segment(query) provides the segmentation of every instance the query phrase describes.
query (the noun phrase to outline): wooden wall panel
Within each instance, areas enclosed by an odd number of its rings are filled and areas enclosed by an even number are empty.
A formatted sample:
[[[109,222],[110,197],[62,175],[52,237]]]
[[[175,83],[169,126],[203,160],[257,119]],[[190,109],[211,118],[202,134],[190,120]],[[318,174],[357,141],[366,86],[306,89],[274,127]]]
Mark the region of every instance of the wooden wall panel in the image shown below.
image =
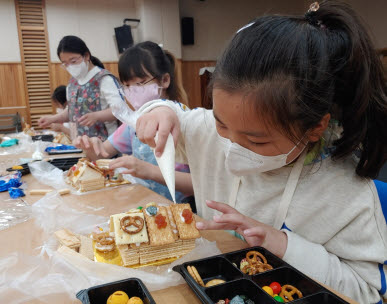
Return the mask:
[[[20,63],[0,63],[0,115],[8,114],[12,114],[19,113],[24,119],[24,120],[28,121],[28,115],[26,99],[26,95],[22,68],[22,64]]]
[[[200,107],[202,103],[201,100],[201,94],[200,81],[199,70],[204,67],[215,66],[216,61],[181,61],[181,67],[182,73],[183,85],[188,95],[189,103],[190,108]]]
[[[67,85],[71,77],[69,73],[63,68],[62,68],[60,63],[52,63],[50,64],[51,76],[51,93],[57,87],[61,85]]]

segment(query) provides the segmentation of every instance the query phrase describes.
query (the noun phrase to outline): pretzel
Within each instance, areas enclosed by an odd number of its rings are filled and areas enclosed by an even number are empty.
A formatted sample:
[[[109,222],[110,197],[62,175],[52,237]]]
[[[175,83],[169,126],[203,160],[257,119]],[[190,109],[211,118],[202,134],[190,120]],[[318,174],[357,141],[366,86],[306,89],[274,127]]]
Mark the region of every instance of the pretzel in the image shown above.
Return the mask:
[[[124,216],[120,221],[120,225],[123,231],[124,231],[129,234],[135,234],[139,232],[143,229],[144,223],[144,219],[139,216]],[[131,226],[133,226],[137,228],[136,230],[130,230],[127,228]]]
[[[283,285],[281,291],[279,295],[285,302],[289,302],[295,300],[293,296],[296,295],[298,296],[298,299],[302,298],[303,296],[301,292],[295,287],[291,285]]]
[[[270,264],[264,263],[258,263],[256,264],[252,264],[248,266],[250,266],[248,270],[249,275],[253,275],[259,273],[260,273],[273,269],[273,268]]]
[[[93,233],[93,239],[98,243],[102,245],[110,245],[114,243],[114,238],[107,233],[107,232],[105,233]]]
[[[246,259],[250,265],[256,264],[259,263],[267,264],[267,260],[260,252],[256,251],[249,251],[246,255]]]

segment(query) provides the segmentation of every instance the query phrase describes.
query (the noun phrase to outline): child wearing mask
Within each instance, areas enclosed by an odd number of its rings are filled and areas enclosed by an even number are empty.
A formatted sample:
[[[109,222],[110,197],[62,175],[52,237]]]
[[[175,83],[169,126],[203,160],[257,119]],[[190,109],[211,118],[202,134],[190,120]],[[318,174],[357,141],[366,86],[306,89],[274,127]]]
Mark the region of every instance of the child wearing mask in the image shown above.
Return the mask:
[[[64,111],[58,114],[40,118],[39,122],[39,126],[43,128],[50,126],[53,123],[71,122],[70,127],[74,127],[71,131],[78,135],[94,136],[104,140],[117,129],[117,121],[109,107],[112,103],[122,99],[119,89],[118,83],[114,76],[108,71],[104,69],[102,62],[93,56],[83,40],[75,36],[65,36],[60,42],[58,46],[57,53],[64,67],[72,77],[67,88],[68,111]]]
[[[163,50],[155,43],[147,41],[128,48],[121,56],[118,64],[120,80],[124,84],[123,89],[126,98],[135,110],[139,109],[142,105],[149,101],[160,98],[166,98],[187,103],[187,98],[185,92],[176,76],[175,69],[175,59],[171,54]],[[110,158],[120,153],[130,155],[120,157],[111,162],[109,167],[113,169],[123,167],[128,168],[125,172],[145,180],[151,189],[167,198],[172,199],[156,161],[153,151],[146,145],[140,142],[137,137],[134,129],[123,123],[104,143],[97,137],[80,136],[74,141],[74,145],[84,150],[89,158],[93,160],[100,158]],[[193,194],[193,190],[189,170],[187,165],[176,164],[176,201],[180,202],[186,197]]]
[[[197,109],[185,112],[175,102],[158,100],[148,103],[141,108],[136,130],[139,139],[155,148],[156,155],[161,154],[170,132],[175,139],[177,160],[190,165],[192,179],[198,212],[206,221],[196,223],[199,229],[231,229],[242,235],[250,246],[261,245],[309,276],[362,303],[382,303],[381,295],[386,295],[387,245],[387,227],[373,180],[387,159],[387,100],[382,67],[368,34],[357,15],[348,5],[332,1],[312,4],[307,14],[298,16],[262,16],[238,31],[217,63],[213,77],[213,110]],[[338,120],[342,130],[332,142],[335,132],[329,132],[331,117]],[[157,145],[154,138],[158,131]]]

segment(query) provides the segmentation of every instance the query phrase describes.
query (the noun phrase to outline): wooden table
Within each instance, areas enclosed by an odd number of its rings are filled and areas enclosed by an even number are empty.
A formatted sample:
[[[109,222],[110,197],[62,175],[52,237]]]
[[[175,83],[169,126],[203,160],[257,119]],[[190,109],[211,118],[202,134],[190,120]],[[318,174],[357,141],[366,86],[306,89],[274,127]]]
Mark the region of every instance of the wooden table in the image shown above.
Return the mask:
[[[142,206],[151,201],[155,201],[161,203],[171,203],[170,201],[148,189],[140,185],[124,185],[117,188],[111,189],[101,192],[97,192],[79,196],[69,194],[62,196],[62,199],[72,207],[84,211],[98,215],[107,216],[116,213],[124,208],[130,209],[138,206]],[[19,252],[33,256],[39,253],[38,247],[42,242],[42,231],[38,228],[30,220],[0,232],[0,238],[6,241],[6,246],[2,246],[0,253],[1,259],[13,252]],[[152,292],[151,293],[157,303],[188,303],[190,304],[201,303],[186,283],[178,286]],[[228,252],[248,247],[246,243],[223,231],[203,231],[202,236],[211,241],[216,241],[218,248],[223,252]],[[50,189],[51,187],[41,184],[31,175],[26,175],[21,179],[28,184],[28,189]],[[71,299],[65,294],[56,294],[52,296],[52,303],[81,303],[77,300]],[[9,298],[1,299],[0,303],[13,303],[21,294],[16,290]],[[27,203],[33,204],[43,196],[33,196],[29,195],[28,190],[24,199]],[[7,191],[0,194],[0,202],[9,199]],[[28,303],[44,303],[39,301],[28,301]],[[357,303],[344,297],[349,303]]]

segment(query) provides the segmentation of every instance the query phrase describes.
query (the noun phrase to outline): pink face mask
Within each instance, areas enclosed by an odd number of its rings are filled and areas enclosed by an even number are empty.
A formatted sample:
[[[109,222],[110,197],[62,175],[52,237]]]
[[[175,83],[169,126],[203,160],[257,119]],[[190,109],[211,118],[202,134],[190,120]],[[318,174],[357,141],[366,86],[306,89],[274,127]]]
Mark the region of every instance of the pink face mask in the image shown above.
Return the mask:
[[[152,83],[150,84],[142,85],[138,85],[127,87],[124,88],[124,93],[126,98],[135,109],[136,110],[138,110],[141,106],[150,101],[157,99],[159,99],[161,94],[161,89],[157,83]]]

